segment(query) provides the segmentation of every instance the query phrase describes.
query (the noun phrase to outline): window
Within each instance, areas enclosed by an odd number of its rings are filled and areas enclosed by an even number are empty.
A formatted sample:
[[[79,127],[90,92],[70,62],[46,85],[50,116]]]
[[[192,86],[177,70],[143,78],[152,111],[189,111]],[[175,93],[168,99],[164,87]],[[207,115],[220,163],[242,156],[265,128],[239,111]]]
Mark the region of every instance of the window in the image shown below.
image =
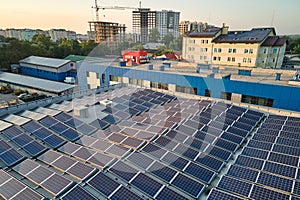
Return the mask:
[[[188,94],[192,94],[196,95],[197,93],[197,88],[188,87],[180,86],[176,85],[176,92],[187,93]]]
[[[233,93],[221,92],[221,99],[230,100],[231,100],[232,94]]]
[[[265,49],[267,48],[263,49],[263,53],[266,54],[267,53],[267,49]]]
[[[101,78],[100,77],[99,73],[96,73],[96,74],[97,79]]]
[[[233,57],[231,58],[232,62],[235,62],[235,57]]]
[[[203,56],[200,56],[200,60],[204,59],[203,58]]]
[[[221,53],[222,51],[222,49],[220,48],[218,48],[218,53]]]
[[[233,49],[233,53],[236,53],[236,49]]]
[[[217,48],[214,48],[214,52],[216,53],[217,52]]]
[[[231,61],[231,57],[228,57],[227,60],[229,63]]]
[[[277,48],[274,48],[273,50],[273,54],[276,54],[277,52]]]
[[[211,97],[211,90],[205,89],[205,96],[207,97]]]
[[[86,76],[89,77],[89,72],[86,72]]]
[[[264,106],[273,107],[274,101],[274,99],[259,97],[252,96],[242,95],[242,97],[241,102],[246,103],[258,105]]]
[[[249,53],[252,54],[253,54],[253,49],[249,49]]]
[[[274,57],[273,60],[272,60],[274,64],[276,61],[276,59]]]
[[[208,53],[208,48],[204,48],[206,53],[207,51]]]
[[[243,58],[243,63],[246,63],[247,61],[247,59],[245,58]]]
[[[221,57],[218,57],[218,61],[221,61]]]
[[[102,77],[102,83],[105,84],[106,82],[106,76],[103,72]],[[97,74],[97,76],[98,76],[98,75]]]
[[[213,60],[216,61],[217,57],[215,56],[214,55]]]
[[[250,58],[248,58],[248,63],[251,63],[252,61],[252,59]]]
[[[207,60],[207,56],[204,56],[204,60]]]
[[[244,49],[244,53],[248,53],[249,52],[248,49]]]
[[[230,47],[228,50],[228,53],[232,53],[232,49]]]
[[[204,44],[205,43],[204,40],[201,40],[201,43]]]
[[[168,84],[156,82],[150,82],[150,87],[152,88],[156,88],[166,90],[168,90]]]

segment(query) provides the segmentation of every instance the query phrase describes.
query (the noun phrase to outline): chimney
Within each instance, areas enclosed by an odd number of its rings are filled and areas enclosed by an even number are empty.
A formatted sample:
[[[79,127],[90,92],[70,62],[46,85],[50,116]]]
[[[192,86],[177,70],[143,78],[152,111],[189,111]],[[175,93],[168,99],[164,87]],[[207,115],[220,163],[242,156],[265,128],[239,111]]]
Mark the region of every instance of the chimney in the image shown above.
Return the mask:
[[[227,35],[228,34],[229,26],[225,26],[227,25],[224,23],[223,24],[221,34],[223,35]]]

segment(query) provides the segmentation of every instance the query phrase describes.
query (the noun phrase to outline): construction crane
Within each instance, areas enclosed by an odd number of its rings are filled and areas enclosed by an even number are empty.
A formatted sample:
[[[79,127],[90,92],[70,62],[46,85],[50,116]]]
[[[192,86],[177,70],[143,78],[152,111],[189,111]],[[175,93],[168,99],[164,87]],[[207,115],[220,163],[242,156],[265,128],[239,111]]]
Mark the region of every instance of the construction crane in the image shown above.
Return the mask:
[[[96,20],[99,21],[99,10],[113,9],[118,10],[123,10],[130,9],[137,10],[138,8],[136,7],[130,7],[114,6],[99,6],[97,0],[95,0],[95,6],[92,6],[93,10],[94,8],[96,12]],[[141,7],[141,1],[139,1],[139,7],[140,9]]]

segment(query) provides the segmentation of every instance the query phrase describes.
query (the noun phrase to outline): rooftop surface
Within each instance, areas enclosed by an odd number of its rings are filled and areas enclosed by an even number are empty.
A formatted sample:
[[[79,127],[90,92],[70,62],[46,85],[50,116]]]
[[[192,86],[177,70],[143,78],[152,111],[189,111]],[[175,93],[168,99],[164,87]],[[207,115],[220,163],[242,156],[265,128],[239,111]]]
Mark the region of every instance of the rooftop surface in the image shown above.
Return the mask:
[[[204,100],[185,98],[143,88],[123,87],[112,91],[97,93],[44,107],[23,111],[13,114],[0,116],[0,196],[5,199],[16,198],[23,199],[29,196],[33,199],[51,198],[72,199],[206,199],[212,200],[229,199],[261,199],[265,197],[272,199],[299,199],[299,167],[300,137],[299,132],[300,118],[274,115],[213,100]]]
[[[68,84],[67,84],[54,81],[45,80],[45,79],[36,78],[28,76],[21,75],[10,73],[9,73],[4,72],[0,73],[0,82],[10,83],[10,84],[23,86],[49,92],[58,93],[60,93],[73,88],[76,86]]]
[[[45,66],[54,68],[58,68],[72,61],[70,60],[60,59],[54,58],[50,58],[34,56],[31,56],[19,61],[21,63],[34,64],[32,65]]]

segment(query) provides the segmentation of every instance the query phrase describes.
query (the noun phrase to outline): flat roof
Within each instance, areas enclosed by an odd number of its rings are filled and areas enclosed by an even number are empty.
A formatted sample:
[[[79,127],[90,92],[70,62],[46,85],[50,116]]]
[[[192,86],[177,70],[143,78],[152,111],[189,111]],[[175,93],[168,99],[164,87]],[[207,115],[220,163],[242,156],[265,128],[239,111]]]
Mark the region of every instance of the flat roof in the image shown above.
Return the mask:
[[[0,73],[0,80],[1,82],[5,82],[10,84],[22,86],[36,89],[48,92],[56,93],[60,93],[73,88],[76,86],[64,83],[52,81],[38,78],[27,76],[17,74],[2,72],[4,73]]]
[[[72,62],[71,60],[61,59],[54,58],[50,58],[34,56],[31,56],[19,61],[20,63],[24,63],[43,66],[54,68],[58,68],[70,62]]]

